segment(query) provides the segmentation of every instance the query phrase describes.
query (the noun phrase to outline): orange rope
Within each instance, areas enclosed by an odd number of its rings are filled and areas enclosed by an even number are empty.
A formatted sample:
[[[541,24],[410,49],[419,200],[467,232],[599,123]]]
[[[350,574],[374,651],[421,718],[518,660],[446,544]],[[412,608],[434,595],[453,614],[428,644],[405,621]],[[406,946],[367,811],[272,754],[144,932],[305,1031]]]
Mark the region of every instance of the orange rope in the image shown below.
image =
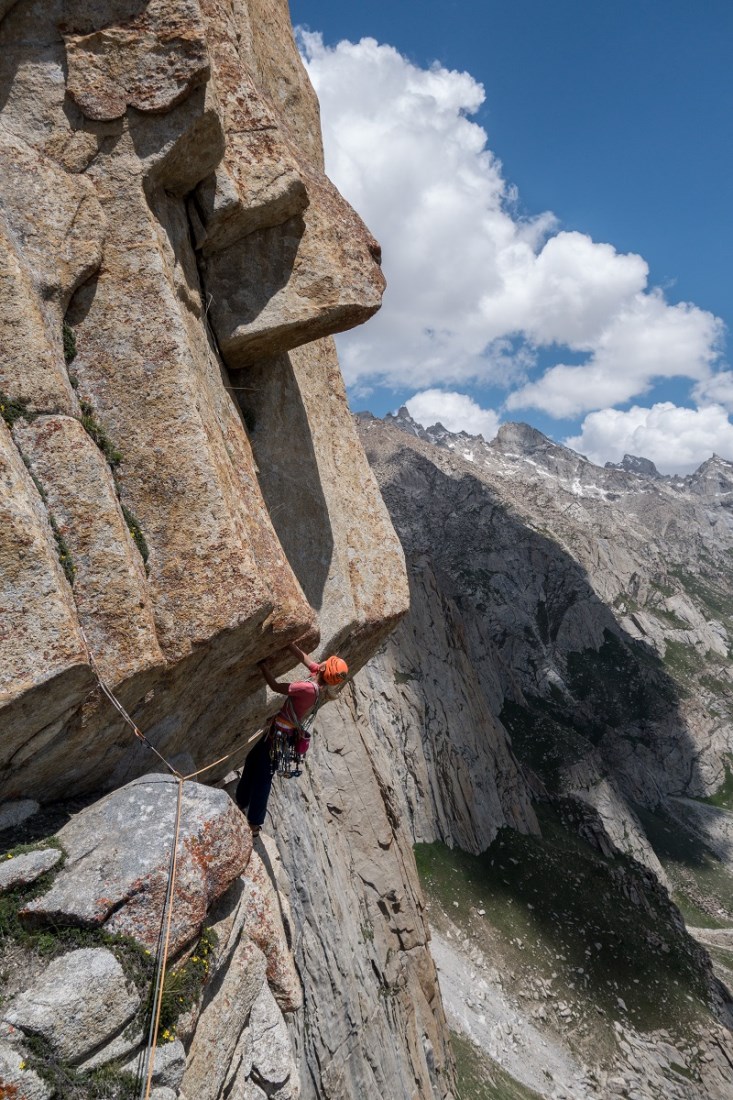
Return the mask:
[[[141,1100],[149,1100],[154,1070],[154,1064],[168,959],[177,867],[177,855],[181,821],[183,788],[185,782],[198,776],[224,762],[235,754],[235,750],[200,769],[184,776],[173,767],[141,731],[111,690],[103,681],[84,631],[80,628],[91,668],[101,690],[139,740],[143,742],[158,758],[176,779],[178,784],[178,795],[175,815],[173,844],[169,864],[167,887],[161,920],[161,945],[156,954],[156,970],[151,1010],[151,1022],[148,1036],[144,1090],[141,1094]]]
[[[163,915],[163,947],[158,968],[158,978],[154,997],[153,1014],[148,1042],[146,1084],[142,1100],[149,1100],[153,1074],[158,1032],[164,989],[164,984],[168,958],[177,866],[177,856],[180,827],[184,778],[178,778],[178,793],[175,817],[174,836]]]

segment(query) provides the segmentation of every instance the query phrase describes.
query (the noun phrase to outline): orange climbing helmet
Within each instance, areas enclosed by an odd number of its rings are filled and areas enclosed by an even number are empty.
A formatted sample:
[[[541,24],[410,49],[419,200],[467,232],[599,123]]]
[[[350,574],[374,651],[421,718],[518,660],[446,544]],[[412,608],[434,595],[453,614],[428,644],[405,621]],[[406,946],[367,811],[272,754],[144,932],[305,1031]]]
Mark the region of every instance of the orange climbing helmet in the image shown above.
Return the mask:
[[[334,686],[340,684],[348,675],[348,666],[344,660],[336,656],[330,656],[324,663],[322,667],[323,671],[323,679],[326,684],[330,686]]]

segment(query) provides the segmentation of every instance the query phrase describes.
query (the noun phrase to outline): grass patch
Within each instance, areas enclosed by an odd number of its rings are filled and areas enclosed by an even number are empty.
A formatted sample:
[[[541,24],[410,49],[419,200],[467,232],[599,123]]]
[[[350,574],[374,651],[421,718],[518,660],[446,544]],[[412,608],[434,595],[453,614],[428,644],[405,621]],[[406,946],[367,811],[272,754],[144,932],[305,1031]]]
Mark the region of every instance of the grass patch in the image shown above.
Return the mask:
[[[693,1022],[708,1015],[708,976],[704,953],[679,924],[679,917],[652,875],[624,856],[609,861],[562,825],[555,810],[541,810],[543,837],[530,837],[503,828],[486,853],[476,857],[438,843],[415,847],[417,865],[426,894],[505,971],[518,973],[518,988],[524,989],[538,973],[552,983],[552,1001],[558,997],[575,1005],[582,1020],[589,1021],[594,1034],[600,1027],[596,1008],[601,1008],[609,1020],[619,1019],[643,1031],[662,1027],[684,1038]]]
[[[12,428],[16,421],[20,419],[32,420],[34,416],[30,411],[25,403],[20,399],[12,398],[0,390],[0,415],[4,420],[8,428]]]
[[[21,451],[21,456],[28,472],[40,497],[46,508],[56,547],[58,557],[65,575],[70,585],[73,586],[76,574],[76,569],[71,552],[54,516],[49,507],[46,493],[39,479],[33,470],[29,459]]]
[[[62,330],[64,359],[67,366],[72,363],[76,357],[77,353],[76,339],[74,331],[68,323],[64,320]]]
[[[675,591],[674,587],[667,583],[666,580],[652,580],[650,583],[650,587],[662,595],[663,597],[668,598],[674,595]]]
[[[146,572],[149,555],[149,550],[141,527],[138,521],[132,512],[120,501],[122,513],[129,531],[146,567]]]
[[[702,675],[699,680],[700,686],[716,696],[726,696],[730,698],[733,694],[733,684],[728,680],[724,680],[713,675]]]
[[[624,592],[620,592],[614,598],[612,606],[620,615],[629,614],[641,611],[641,606],[636,599]]]
[[[149,999],[154,967],[153,955],[130,936],[108,934],[101,928],[85,928],[55,923],[38,924],[24,920],[20,912],[31,901],[47,892],[65,862],[65,853],[56,838],[52,837],[36,843],[19,845],[4,854],[4,859],[14,858],[27,852],[56,848],[62,852],[62,857],[54,867],[31,883],[17,886],[0,894],[0,952],[14,945],[47,961],[80,948],[106,947],[115,955],[129,980],[141,995],[140,1021],[149,1010]]]
[[[733,812],[733,756],[727,755],[723,761],[725,776],[724,782],[714,794],[699,800],[713,806]]]
[[[56,546],[58,558],[69,584],[73,586],[76,575],[76,569],[71,552],[53,514],[49,512],[48,515]]]
[[[0,949],[10,941],[49,960],[70,951],[81,948],[105,946],[111,949],[120,962],[127,976],[139,990],[145,988],[152,978],[153,962],[151,954],[133,939],[126,936],[109,934],[98,928],[84,928],[54,923],[36,925],[23,920],[20,912],[29,902],[46,893],[64,865],[66,857],[62,847],[54,836],[37,843],[19,845],[3,855],[2,859],[15,858],[25,853],[53,848],[62,851],[62,857],[50,870],[31,883],[17,886],[0,894]]]
[[[696,674],[700,668],[701,657],[695,647],[675,640],[667,640],[663,660],[665,666],[673,676],[684,684],[688,684],[695,679]]]
[[[456,1065],[457,1100],[541,1100],[541,1096],[512,1077],[497,1063],[465,1036],[458,1032],[451,1031],[450,1038]]]
[[[634,806],[648,838],[672,885],[673,897],[688,924],[712,928],[727,927],[733,917],[733,878],[722,861],[693,833],[677,820],[662,810],[654,812],[640,806]]]
[[[718,945],[713,945],[707,944],[706,948],[711,957],[724,968],[733,972],[733,949],[729,949]]]
[[[675,566],[670,570],[688,594],[707,612],[709,617],[725,623],[730,621],[733,617],[733,600],[729,590],[722,589],[708,579],[691,573],[679,566]]]
[[[658,606],[647,605],[646,611],[661,619],[668,625],[675,629],[682,630],[689,630],[691,626],[673,611]]]
[[[92,405],[84,400],[80,400],[80,406],[82,413],[81,422],[84,429],[102,452],[109,465],[114,470],[122,460],[122,453],[117,449],[107,433],[105,428],[97,422]]]
[[[159,1038],[165,1041],[175,1038],[175,1026],[179,1017],[184,1014],[197,1002],[208,979],[211,962],[211,955],[217,944],[217,936],[212,928],[204,928],[196,948],[182,967],[168,970],[164,981],[159,1030]]]
[[[53,1097],[59,1100],[137,1100],[141,1089],[134,1074],[123,1072],[113,1063],[84,1073],[57,1058],[47,1042],[38,1036],[25,1036],[24,1045],[28,1051],[27,1063],[51,1088]]]

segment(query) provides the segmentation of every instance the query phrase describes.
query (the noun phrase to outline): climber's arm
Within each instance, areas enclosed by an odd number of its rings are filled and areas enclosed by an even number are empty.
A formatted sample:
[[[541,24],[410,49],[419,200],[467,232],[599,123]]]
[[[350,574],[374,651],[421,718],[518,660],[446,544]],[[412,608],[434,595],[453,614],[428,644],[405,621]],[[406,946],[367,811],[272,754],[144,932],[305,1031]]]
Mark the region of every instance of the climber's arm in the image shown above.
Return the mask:
[[[312,661],[298,646],[291,642],[288,647],[301,663],[307,667],[312,674],[314,674],[318,671],[320,667],[317,663]]]
[[[289,683],[276,681],[265,662],[262,661],[257,664],[262,674],[268,685],[273,691],[284,695],[288,695]]]

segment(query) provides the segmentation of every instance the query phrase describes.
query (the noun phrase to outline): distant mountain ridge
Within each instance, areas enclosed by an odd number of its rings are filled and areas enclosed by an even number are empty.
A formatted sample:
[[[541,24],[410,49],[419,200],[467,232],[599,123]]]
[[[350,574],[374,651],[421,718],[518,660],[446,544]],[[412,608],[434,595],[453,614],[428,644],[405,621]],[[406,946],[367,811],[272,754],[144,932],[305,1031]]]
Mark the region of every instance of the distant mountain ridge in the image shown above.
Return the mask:
[[[384,424],[397,428],[425,441],[454,451],[468,461],[476,461],[476,453],[480,457],[485,447],[511,457],[522,456],[528,457],[540,453],[558,455],[564,454],[571,465],[580,460],[598,470],[620,471],[643,478],[663,479],[676,484],[693,485],[702,478],[706,478],[713,472],[730,477],[733,489],[733,463],[714,453],[689,475],[662,474],[652,461],[642,456],[625,454],[620,462],[606,462],[603,468],[598,466],[585,456],[551,439],[536,428],[523,422],[508,422],[501,425],[494,439],[487,441],[481,434],[473,435],[464,431],[452,432],[439,422],[426,427],[414,420],[406,406],[401,406],[396,414],[387,413],[383,419]],[[356,413],[357,422],[367,422],[371,419],[378,419],[368,412]]]
[[[689,476],[666,476],[635,455],[603,468],[525,424],[503,424],[494,440],[417,424],[404,408],[392,417],[357,416],[359,434],[405,552],[411,592],[411,612],[354,684],[358,711],[385,746],[402,812],[416,842],[484,854],[489,870],[514,845],[523,869],[535,844],[574,882],[584,881],[584,863],[564,862],[557,813],[574,836],[591,845],[634,905],[656,913],[652,940],[635,929],[627,947],[631,981],[612,973],[616,996],[606,1005],[607,981],[588,984],[586,965],[598,946],[595,935],[581,945],[580,969],[566,969],[565,929],[576,920],[561,898],[548,905],[550,882],[528,879],[529,896],[510,892],[510,868],[455,933],[457,899],[442,907],[436,894],[438,929],[464,941],[465,966],[473,966],[484,931],[490,940],[489,956],[517,1013],[538,975],[566,983],[550,1031],[562,1034],[578,1064],[562,1095],[582,1100],[637,1096],[642,1100],[732,1100],[729,994],[712,983],[706,1024],[684,1015],[696,992],[660,1008],[654,1027],[639,1024],[649,1004],[633,960],[657,949],[650,984],[678,981],[665,956],[673,939],[703,988],[711,968],[684,929],[680,909],[698,942],[727,946],[715,957],[716,972],[730,990],[733,982],[733,708],[733,464],[713,455]],[[539,919],[498,949],[503,917],[497,899],[506,890],[508,910],[537,907]],[[687,1039],[696,1028],[699,1041],[720,1051],[720,1064],[701,1063]],[[449,1016],[467,1020],[471,996],[447,997]],[[601,924],[613,928],[624,907],[608,893]],[[647,1051],[672,1037],[675,1053],[663,1067]],[[443,854],[448,884],[458,881],[462,859]],[[626,1029],[611,1076],[604,1076],[620,1028]],[[552,905],[561,934],[544,938]],[[594,1067],[590,1084],[582,1082],[583,1065]],[[621,922],[614,934],[625,941],[630,928]],[[476,920],[485,909],[488,932]]]

